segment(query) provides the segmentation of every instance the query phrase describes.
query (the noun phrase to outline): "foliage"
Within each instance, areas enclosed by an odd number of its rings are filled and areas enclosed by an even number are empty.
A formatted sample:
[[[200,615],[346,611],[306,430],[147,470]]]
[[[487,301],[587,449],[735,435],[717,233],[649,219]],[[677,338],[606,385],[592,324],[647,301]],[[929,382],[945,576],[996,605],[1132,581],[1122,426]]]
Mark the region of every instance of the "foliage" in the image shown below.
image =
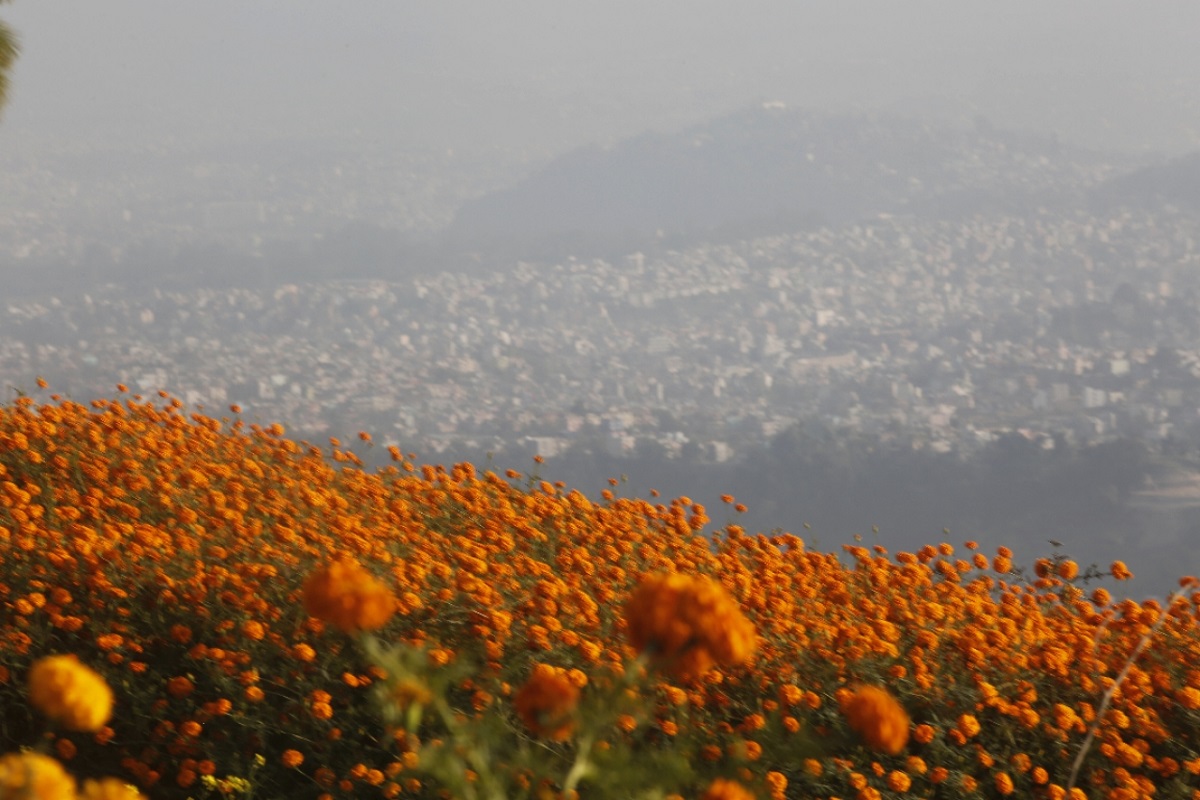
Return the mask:
[[[19,48],[17,35],[0,19],[0,111],[2,111],[6,103],[9,84],[8,74],[19,52]],[[9,0],[0,0],[1,5]]]
[[[795,534],[748,535],[734,522],[712,531],[705,509],[688,499],[627,498],[606,490],[600,503],[539,477],[478,471],[469,464],[418,467],[394,448],[389,468],[366,472],[354,448],[291,442],[281,428],[192,413],[166,396],[78,402],[22,397],[0,411],[0,752],[46,747],[80,779],[119,776],[155,799],[220,796],[312,798],[470,795],[549,797],[573,791],[589,798],[647,795],[794,797],[1065,797],[1074,760],[1091,728],[1096,742],[1084,755],[1080,783],[1088,798],[1191,798],[1200,776],[1200,627],[1195,616],[1200,594],[1185,590],[1169,602],[1118,600],[1085,581],[1127,575],[1122,564],[1101,572],[1058,554],[1019,574],[1006,547],[991,556],[944,542],[908,554],[850,545],[840,553],[813,552]],[[756,644],[698,674],[661,674],[629,644],[626,601],[661,572],[718,583],[756,629]],[[30,706],[29,671],[42,658],[69,652],[101,675],[114,692],[113,719],[93,734],[58,730]],[[704,620],[736,618],[726,602],[706,590],[671,601],[705,647],[726,648]],[[328,564],[353,562],[371,577],[358,582],[336,577],[309,584]],[[886,688],[903,712],[883,700],[854,701],[862,685]],[[395,604],[381,612],[375,583],[390,587]],[[1132,662],[1129,656],[1153,632],[1152,643]],[[1114,690],[1102,719],[1095,719],[1107,690]],[[909,734],[897,736],[896,721],[908,717]],[[344,631],[309,612],[346,622]],[[374,446],[364,432],[358,452]]]

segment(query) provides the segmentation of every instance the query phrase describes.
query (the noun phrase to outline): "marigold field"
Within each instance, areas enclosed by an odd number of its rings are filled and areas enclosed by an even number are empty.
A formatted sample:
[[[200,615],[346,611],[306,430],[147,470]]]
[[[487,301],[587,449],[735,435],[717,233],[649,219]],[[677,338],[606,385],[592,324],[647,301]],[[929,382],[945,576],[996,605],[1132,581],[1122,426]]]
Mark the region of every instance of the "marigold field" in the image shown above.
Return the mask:
[[[289,441],[282,428],[195,414],[167,395],[147,399],[125,396],[84,405],[53,396],[42,404],[24,396],[0,409],[0,755],[34,751],[57,761],[95,797],[117,797],[124,781],[150,798],[370,798],[458,796],[430,774],[420,748],[477,722],[514,743],[477,762],[529,797],[608,797],[601,780],[585,776],[575,791],[548,777],[566,772],[582,737],[597,751],[635,754],[608,767],[647,781],[645,797],[743,798],[1200,798],[1200,596],[1189,585],[1163,602],[1114,598],[1066,556],[1038,559],[1021,572],[1007,549],[985,554],[972,543],[935,543],[911,554],[852,544],[835,553],[814,552],[793,534],[750,535],[733,523],[717,524],[692,500],[617,497],[618,481],[596,503],[575,490],[521,474],[413,465],[393,449],[391,467],[366,471],[359,460],[371,439],[319,447]],[[397,684],[354,638],[356,627],[373,629],[371,641],[408,645],[424,659],[431,679]],[[381,707],[379,687],[401,708],[421,708],[443,691],[450,717],[408,714],[407,732]],[[606,718],[605,690],[641,709]],[[676,772],[648,769],[659,755],[678,756]],[[717,515],[737,520],[736,500],[728,497]],[[1128,576],[1119,562],[1102,570],[1110,578]],[[97,674],[74,672],[68,653]],[[681,657],[665,662],[665,642]],[[525,753],[511,764],[496,753]],[[1071,767],[1085,753],[1073,786]]]

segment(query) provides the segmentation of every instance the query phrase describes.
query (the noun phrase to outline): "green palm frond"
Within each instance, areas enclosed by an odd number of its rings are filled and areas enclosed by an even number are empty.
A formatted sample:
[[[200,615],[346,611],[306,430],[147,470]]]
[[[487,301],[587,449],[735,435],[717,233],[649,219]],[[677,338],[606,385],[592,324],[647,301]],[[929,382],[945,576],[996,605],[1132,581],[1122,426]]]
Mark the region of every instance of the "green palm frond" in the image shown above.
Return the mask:
[[[8,74],[10,68],[15,61],[19,51],[17,35],[6,25],[0,20],[0,110],[4,107],[7,97],[7,92],[9,84]]]

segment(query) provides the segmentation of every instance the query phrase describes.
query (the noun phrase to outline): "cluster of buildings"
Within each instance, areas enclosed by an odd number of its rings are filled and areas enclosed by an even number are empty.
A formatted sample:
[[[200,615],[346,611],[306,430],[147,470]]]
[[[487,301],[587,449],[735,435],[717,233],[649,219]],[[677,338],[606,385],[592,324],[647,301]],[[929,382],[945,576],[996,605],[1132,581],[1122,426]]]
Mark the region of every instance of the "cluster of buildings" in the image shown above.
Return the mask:
[[[237,403],[246,418],[283,423],[298,437],[350,436],[359,429],[427,455],[450,448],[523,448],[551,457],[574,447],[728,460],[802,421],[816,420],[841,434],[943,452],[968,453],[1004,433],[1017,432],[1051,447],[1062,440],[1084,442],[1118,435],[1200,441],[1200,218],[1169,208],[1097,212],[1039,209],[949,221],[885,215],[853,226],[600,260],[523,263],[485,274],[447,272],[405,281],[337,281],[249,290],[154,291],[137,297],[113,287],[82,295],[0,302],[0,376],[14,389],[30,391],[38,374],[50,380],[51,389],[81,400],[110,395],[118,380],[145,394],[162,389],[220,416]]]

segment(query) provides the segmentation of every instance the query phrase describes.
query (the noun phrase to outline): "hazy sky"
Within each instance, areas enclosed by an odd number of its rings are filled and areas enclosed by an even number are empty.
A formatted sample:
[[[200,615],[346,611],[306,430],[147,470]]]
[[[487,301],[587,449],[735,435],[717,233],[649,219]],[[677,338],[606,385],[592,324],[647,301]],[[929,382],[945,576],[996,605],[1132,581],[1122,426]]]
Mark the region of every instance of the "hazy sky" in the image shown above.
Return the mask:
[[[0,12],[21,35],[24,49],[0,138],[42,135],[84,140],[104,135],[139,143],[200,136],[228,141],[352,132],[404,146],[523,147],[534,153],[680,125],[767,99],[814,107],[879,107],[987,115],[999,122],[1058,131],[1067,138],[1122,146],[1182,149],[1200,145],[1200,47],[1200,4],[1192,0],[988,0],[747,0],[737,3],[706,0],[508,0],[502,2],[358,0],[348,3],[307,0],[16,0]]]

